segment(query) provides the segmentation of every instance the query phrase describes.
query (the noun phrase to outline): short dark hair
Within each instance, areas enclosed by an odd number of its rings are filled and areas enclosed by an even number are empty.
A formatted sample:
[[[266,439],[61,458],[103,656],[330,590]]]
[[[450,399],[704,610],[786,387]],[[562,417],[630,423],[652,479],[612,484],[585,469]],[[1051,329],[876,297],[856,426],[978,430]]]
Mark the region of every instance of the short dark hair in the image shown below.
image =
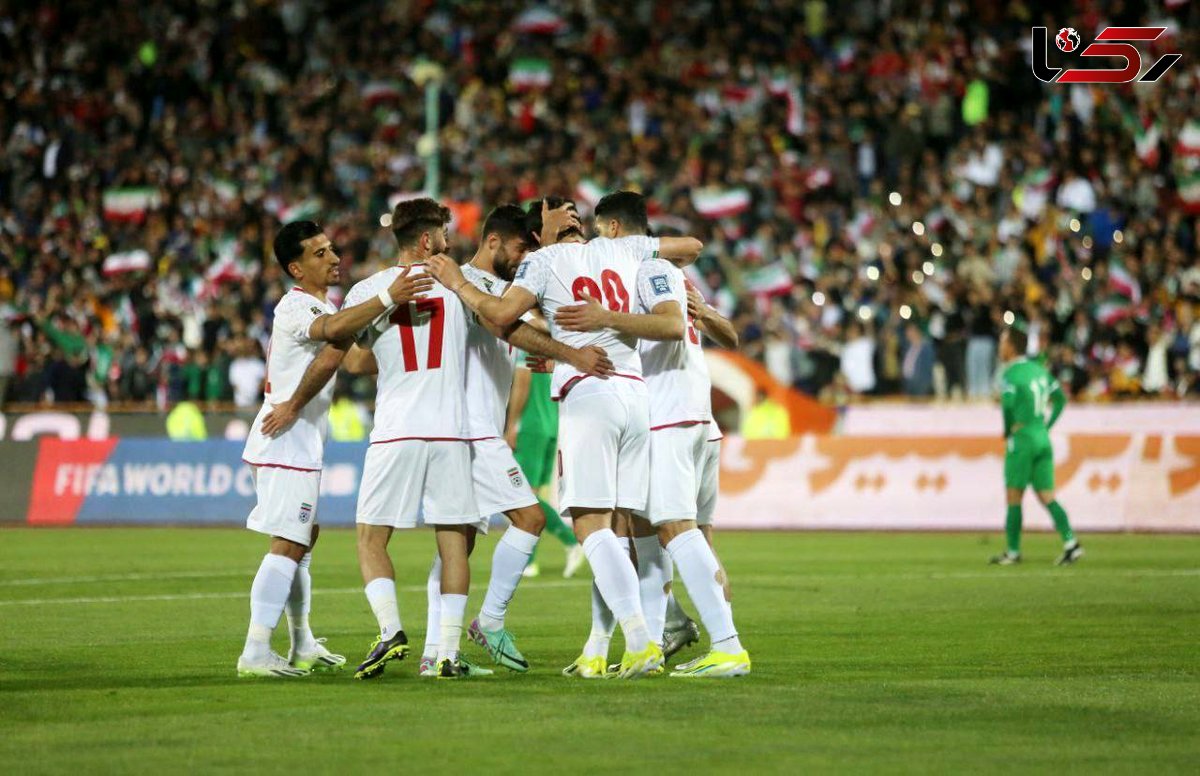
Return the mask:
[[[526,213],[516,204],[504,204],[496,207],[488,214],[484,221],[481,236],[484,240],[489,235],[495,233],[504,238],[520,237],[528,240],[528,235],[525,228]]]
[[[399,247],[403,249],[412,246],[424,232],[444,226],[450,221],[451,215],[449,209],[431,198],[425,197],[398,202],[394,209],[390,227]]]
[[[304,249],[301,243],[306,240],[321,234],[323,230],[321,226],[315,222],[307,220],[289,222],[281,228],[274,239],[273,246],[275,257],[286,274],[290,277],[289,264],[302,258]]]
[[[643,195],[630,191],[618,191],[604,196],[597,204],[594,210],[595,218],[600,219],[615,219],[620,222],[624,230],[633,233],[646,233],[649,228],[646,200]]]
[[[575,201],[556,196],[548,196],[543,199],[534,200],[528,204],[525,219],[526,234],[539,238],[542,230],[542,213],[543,201],[550,210],[554,210],[568,204],[577,209]]]
[[[1028,333],[1014,324],[1005,330],[1011,344],[1018,354],[1025,355],[1028,351]]]

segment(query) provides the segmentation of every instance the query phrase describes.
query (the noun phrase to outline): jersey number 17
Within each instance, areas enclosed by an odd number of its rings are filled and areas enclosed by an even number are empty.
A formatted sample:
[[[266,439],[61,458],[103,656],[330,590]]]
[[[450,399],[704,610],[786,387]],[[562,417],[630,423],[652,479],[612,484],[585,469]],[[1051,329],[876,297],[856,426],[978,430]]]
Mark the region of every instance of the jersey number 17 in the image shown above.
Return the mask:
[[[401,343],[404,371],[411,372],[418,370],[414,326],[428,326],[429,336],[426,369],[440,369],[442,361],[445,310],[443,298],[433,298],[419,300],[397,307],[388,320],[398,328]]]

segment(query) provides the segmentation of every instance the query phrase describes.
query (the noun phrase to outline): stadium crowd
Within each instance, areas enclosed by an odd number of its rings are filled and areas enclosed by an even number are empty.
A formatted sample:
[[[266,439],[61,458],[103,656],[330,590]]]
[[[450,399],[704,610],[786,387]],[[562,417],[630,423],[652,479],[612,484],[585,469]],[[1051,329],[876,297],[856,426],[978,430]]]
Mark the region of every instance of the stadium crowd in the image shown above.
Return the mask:
[[[325,224],[354,280],[391,258],[393,242],[378,220],[392,201],[426,185],[425,92],[415,81],[440,71],[445,79],[437,101],[440,193],[456,216],[452,253],[468,257],[482,213],[493,205],[548,194],[572,195],[584,210],[604,191],[635,187],[652,198],[656,229],[694,234],[707,243],[692,280],[739,328],[744,349],[782,382],[837,401],[855,394],[991,396],[999,329],[1016,319],[1076,396],[1195,395],[1200,389],[1200,71],[1195,4],[1072,3],[904,2],[638,2],[618,8],[591,2],[323,2],[319,0],[120,0],[96,14],[86,2],[10,6],[0,21],[0,315],[0,397],[27,402],[230,400],[251,408],[259,399],[270,310],[286,288],[269,246],[281,221],[310,216]],[[1186,53],[1158,85],[1045,86],[1029,71],[1030,27],[1074,25],[1086,42],[1107,24],[1168,26],[1150,50]],[[1050,65],[1067,61],[1051,44]]]

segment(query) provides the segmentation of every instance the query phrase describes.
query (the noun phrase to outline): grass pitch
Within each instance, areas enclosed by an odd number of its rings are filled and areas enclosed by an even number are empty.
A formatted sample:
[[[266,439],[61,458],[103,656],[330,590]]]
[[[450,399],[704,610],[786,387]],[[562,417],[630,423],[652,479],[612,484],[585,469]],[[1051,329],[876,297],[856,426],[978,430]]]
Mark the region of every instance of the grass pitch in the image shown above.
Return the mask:
[[[734,584],[736,620],[754,660],[754,674],[746,679],[702,682],[661,677],[634,682],[566,680],[558,670],[574,658],[589,629],[589,579],[561,580],[561,550],[548,542],[542,549],[543,577],[522,584],[508,620],[534,671],[455,683],[417,678],[415,658],[389,665],[381,681],[357,682],[347,673],[288,681],[238,680],[234,668],[246,625],[249,585],[266,542],[243,530],[135,529],[0,530],[0,762],[7,773],[210,772],[556,772],[1050,771],[1195,772],[1200,746],[1200,537],[1084,536],[1089,555],[1075,568],[1052,569],[1058,541],[1046,535],[1027,537],[1025,565],[990,569],[984,563],[1000,542],[967,535],[825,534],[726,534],[717,542]],[[350,531],[324,532],[314,558],[313,630],[356,664],[366,652],[375,626],[360,586]],[[425,615],[423,581],[434,549],[430,534],[409,532],[393,539],[405,626],[419,654]],[[481,599],[494,538],[479,545],[469,615]],[[286,653],[286,633],[280,630],[276,648]]]

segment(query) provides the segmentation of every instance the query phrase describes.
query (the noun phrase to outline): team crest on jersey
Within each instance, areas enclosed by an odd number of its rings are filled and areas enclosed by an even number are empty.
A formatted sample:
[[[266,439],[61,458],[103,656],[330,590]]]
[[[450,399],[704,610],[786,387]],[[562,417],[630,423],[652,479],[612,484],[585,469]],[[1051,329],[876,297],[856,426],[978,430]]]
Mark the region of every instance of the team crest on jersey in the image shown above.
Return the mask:
[[[490,278],[484,277],[482,280],[485,286],[488,293],[493,293],[494,284]]]
[[[315,315],[322,315],[325,313],[318,307],[314,306],[309,309]]]
[[[306,502],[302,502],[300,507],[299,518],[300,523],[304,524],[308,522],[312,515],[313,508],[312,505]]]
[[[667,275],[657,275],[650,278],[653,293],[657,295],[667,294],[671,291],[669,279]]]
[[[509,469],[507,473],[511,483],[515,487],[521,487],[523,483],[522,473],[518,467],[514,467]]]

